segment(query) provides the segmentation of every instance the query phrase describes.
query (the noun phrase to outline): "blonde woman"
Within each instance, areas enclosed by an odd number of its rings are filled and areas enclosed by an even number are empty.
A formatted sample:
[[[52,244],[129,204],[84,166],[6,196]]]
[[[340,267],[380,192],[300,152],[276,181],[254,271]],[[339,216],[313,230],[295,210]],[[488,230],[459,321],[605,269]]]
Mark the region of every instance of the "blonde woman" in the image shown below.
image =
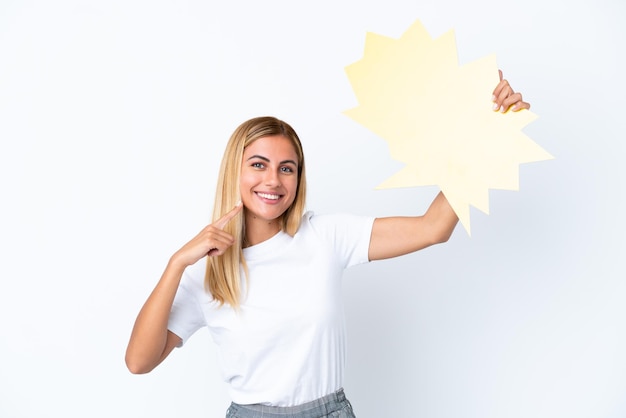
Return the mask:
[[[213,222],[172,256],[162,276],[137,317],[126,353],[126,363],[131,373],[147,373],[164,360],[175,347],[181,346],[198,328],[207,327],[220,352],[221,366],[232,400],[226,416],[230,418],[284,417],[356,417],[343,391],[343,377],[346,353],[344,322],[340,288],[343,269],[356,264],[399,256],[448,240],[458,220],[443,194],[437,196],[423,216],[378,218],[347,215],[317,215],[304,211],[306,188],[304,153],[297,134],[287,123],[272,117],[258,117],[242,123],[230,138],[221,165],[214,208]],[[504,79],[494,90],[494,110],[530,108]]]

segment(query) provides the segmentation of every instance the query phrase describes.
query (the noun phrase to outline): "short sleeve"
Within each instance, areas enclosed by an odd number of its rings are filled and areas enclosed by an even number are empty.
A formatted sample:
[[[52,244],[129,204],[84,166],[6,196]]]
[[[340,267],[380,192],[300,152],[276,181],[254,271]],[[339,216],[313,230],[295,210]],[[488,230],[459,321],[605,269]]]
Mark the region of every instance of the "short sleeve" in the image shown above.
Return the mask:
[[[198,263],[190,267],[184,272],[175,297],[169,317],[168,324],[168,330],[172,332],[181,338],[181,346],[199,329],[206,326],[206,320],[198,300],[197,292],[204,292],[201,277],[197,277],[199,272],[197,267]]]
[[[374,219],[374,217],[345,214],[335,214],[315,215],[308,213],[308,219],[313,229],[328,245],[332,246],[333,250],[342,262],[344,268],[368,262],[369,247]]]

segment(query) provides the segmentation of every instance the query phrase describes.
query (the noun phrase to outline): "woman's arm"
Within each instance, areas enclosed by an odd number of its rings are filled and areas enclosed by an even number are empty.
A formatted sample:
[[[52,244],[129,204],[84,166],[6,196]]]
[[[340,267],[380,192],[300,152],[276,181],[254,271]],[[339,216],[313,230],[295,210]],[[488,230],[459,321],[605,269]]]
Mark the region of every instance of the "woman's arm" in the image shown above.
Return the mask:
[[[233,236],[223,231],[224,226],[241,211],[243,205],[239,204],[217,221],[203,229],[199,234],[186,244],[172,256],[162,276],[140,311],[135,322],[127,349],[125,359],[128,369],[133,373],[145,373],[149,372],[162,362],[181,341],[180,337],[167,330],[170,311],[183,273],[186,267],[195,263],[205,256],[219,256],[233,244]]]
[[[409,217],[391,217],[375,219],[372,230],[368,255],[371,261],[395,257],[417,251],[432,245],[445,242],[449,239],[458,221],[457,217],[444,195],[440,192],[423,216]]]
[[[179,337],[167,330],[169,315],[178,286],[185,266],[176,261],[175,257],[172,257],[159,281],[140,311],[135,322],[127,349],[125,359],[128,369],[133,373],[138,374],[150,372],[155,367],[167,356],[180,341]]]
[[[395,257],[417,251],[432,245],[447,242],[459,220],[444,195],[440,192],[434,200],[424,215],[415,217],[400,217],[378,218],[374,221],[368,254],[371,261]],[[515,112],[524,109],[529,109],[530,105],[522,100],[522,94],[514,92],[507,80],[503,79],[502,71],[499,71],[500,82],[493,91],[494,111],[506,112],[510,109]]]

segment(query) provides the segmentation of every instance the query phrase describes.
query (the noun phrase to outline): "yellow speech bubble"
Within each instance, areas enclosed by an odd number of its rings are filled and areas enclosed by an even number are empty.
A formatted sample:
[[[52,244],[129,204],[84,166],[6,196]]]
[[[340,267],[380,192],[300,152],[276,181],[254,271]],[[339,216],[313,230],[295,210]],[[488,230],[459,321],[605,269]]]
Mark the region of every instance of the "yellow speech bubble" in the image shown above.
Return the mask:
[[[494,54],[459,67],[454,32],[450,31],[433,41],[420,22],[416,21],[398,40],[373,33],[367,33],[363,59],[346,67],[346,72],[358,102],[358,106],[343,113],[387,141],[391,156],[406,165],[403,169],[382,183],[377,188],[391,188],[436,185],[445,195],[466,230],[470,235],[470,205],[489,214],[489,189],[519,190],[519,163],[547,160],[554,158],[524,134],[521,129],[538,117],[528,110],[502,113],[493,111],[492,92],[500,80]]]

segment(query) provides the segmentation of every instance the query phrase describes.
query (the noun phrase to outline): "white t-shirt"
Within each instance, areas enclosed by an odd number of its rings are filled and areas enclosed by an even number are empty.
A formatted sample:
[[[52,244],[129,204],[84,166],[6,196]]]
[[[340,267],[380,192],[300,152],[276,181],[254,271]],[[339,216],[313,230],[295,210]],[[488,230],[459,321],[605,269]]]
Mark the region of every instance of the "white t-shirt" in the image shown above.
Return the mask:
[[[277,406],[295,406],[321,397],[342,388],[346,354],[346,338],[341,287],[341,276],[345,268],[368,261],[369,242],[374,218],[349,215],[315,215],[309,212],[304,215],[299,231],[292,237],[283,232],[257,245],[244,249],[244,255],[249,271],[249,287],[244,291],[239,314],[228,305],[220,307],[204,289],[205,258],[185,270],[170,315],[168,328],[185,342],[196,330],[206,326],[218,348],[223,377],[229,385],[230,399],[239,404],[259,403]]]

